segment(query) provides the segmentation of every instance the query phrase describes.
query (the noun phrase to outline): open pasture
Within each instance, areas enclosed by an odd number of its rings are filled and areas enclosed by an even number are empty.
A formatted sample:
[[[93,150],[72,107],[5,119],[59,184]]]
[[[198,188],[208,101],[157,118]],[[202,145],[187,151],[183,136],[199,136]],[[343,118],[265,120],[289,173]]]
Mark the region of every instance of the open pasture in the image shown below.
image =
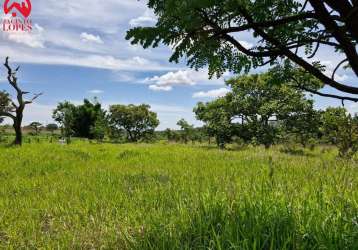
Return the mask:
[[[277,148],[268,150],[250,147],[237,151],[222,151],[211,147],[168,144],[128,144],[122,145],[76,142],[68,146],[45,143],[26,144],[21,148],[0,147],[0,247],[12,249],[30,248],[53,249],[258,249],[358,249],[358,163],[337,161],[335,151],[319,149],[302,154],[285,154]]]

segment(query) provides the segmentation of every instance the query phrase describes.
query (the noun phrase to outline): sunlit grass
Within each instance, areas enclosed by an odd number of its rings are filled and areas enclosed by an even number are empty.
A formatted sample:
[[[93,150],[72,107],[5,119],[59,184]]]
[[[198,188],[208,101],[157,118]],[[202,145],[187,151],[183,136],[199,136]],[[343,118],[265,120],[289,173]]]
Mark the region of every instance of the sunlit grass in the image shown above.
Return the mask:
[[[118,145],[78,142],[68,146],[45,143],[25,144],[23,149],[0,147],[0,247],[17,249],[21,248],[68,249],[219,249],[358,249],[358,163],[336,161],[336,152],[318,149],[301,155],[288,155],[277,149],[248,148],[240,151],[223,151],[207,147],[163,144],[149,145]]]

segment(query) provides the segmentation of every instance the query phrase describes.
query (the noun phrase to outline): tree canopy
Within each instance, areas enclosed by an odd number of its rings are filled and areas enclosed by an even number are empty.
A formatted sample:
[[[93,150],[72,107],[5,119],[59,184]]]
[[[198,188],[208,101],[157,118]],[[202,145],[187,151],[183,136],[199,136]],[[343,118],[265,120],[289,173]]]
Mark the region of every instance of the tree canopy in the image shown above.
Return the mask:
[[[177,127],[178,125],[181,129],[181,134],[182,140],[186,143],[188,143],[189,140],[193,138],[192,137],[194,133],[194,126],[189,124],[185,119],[180,119],[177,123]]]
[[[142,139],[145,139],[153,135],[155,128],[159,125],[159,121],[156,113],[150,111],[150,106],[143,104],[138,106],[130,104],[132,105],[114,105],[110,106],[109,113],[109,124],[112,129],[125,130],[129,141],[136,142]]]
[[[59,129],[58,125],[54,123],[51,123],[46,125],[46,130],[51,131],[49,132],[53,132]]]
[[[354,86],[354,82],[347,84],[340,82],[336,74],[339,68],[350,68],[358,77],[358,55],[357,51],[358,31],[358,2],[354,0],[324,0],[320,1],[314,0],[301,1],[297,0],[274,0],[270,1],[262,0],[251,1],[247,0],[149,0],[148,5],[154,12],[158,19],[155,27],[136,27],[128,31],[126,38],[134,44],[140,44],[145,48],[158,46],[162,43],[173,48],[173,53],[170,59],[171,62],[178,62],[180,58],[185,57],[189,66],[196,69],[208,66],[210,76],[215,75],[219,76],[228,71],[238,74],[265,65],[275,65],[282,64],[285,59],[293,63],[294,68],[298,67],[318,79],[322,84],[330,86],[345,93],[358,94],[358,86]],[[327,71],[318,55],[323,48],[328,48],[342,60],[331,74]],[[246,46],[242,38],[250,33],[255,41],[254,46]],[[307,87],[303,81],[300,87]]]
[[[313,104],[311,100],[306,99],[302,91],[291,87],[287,84],[275,85],[266,83],[272,80],[272,76],[269,72],[265,74],[246,76],[231,79],[226,83],[231,87],[232,91],[223,97],[208,103],[199,103],[194,110],[198,119],[206,123],[206,127],[211,134],[215,136],[219,146],[231,141],[231,138],[235,135],[246,141],[250,141],[254,140],[268,147],[274,143],[279,139],[280,131],[280,127],[282,123],[300,115],[305,112],[313,112]]]
[[[36,135],[38,135],[40,130],[40,127],[43,125],[39,122],[33,122],[29,124],[29,127],[34,130]]]
[[[71,103],[67,102],[59,103],[57,107],[53,113],[53,117],[55,121],[61,124],[63,132],[66,134],[65,137],[72,135],[78,137],[93,139],[96,137],[96,132],[93,128],[96,126],[96,122],[100,119],[104,119],[105,113],[101,106],[97,101],[91,102],[89,100],[85,99],[82,105],[77,106]]]
[[[353,117],[349,114],[345,108],[339,108],[329,107],[324,113],[322,117],[323,123],[322,128],[326,138],[332,143],[338,146],[340,156],[348,158],[352,157],[358,150],[358,116],[356,115]]]

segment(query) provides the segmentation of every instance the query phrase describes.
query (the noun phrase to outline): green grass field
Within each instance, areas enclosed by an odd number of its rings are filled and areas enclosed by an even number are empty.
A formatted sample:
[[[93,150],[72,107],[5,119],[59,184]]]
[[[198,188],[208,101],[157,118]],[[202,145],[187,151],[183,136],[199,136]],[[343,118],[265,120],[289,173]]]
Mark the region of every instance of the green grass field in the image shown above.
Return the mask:
[[[358,164],[336,161],[336,151],[318,149],[303,155],[289,155],[274,149],[267,151],[260,148],[250,148],[238,151],[222,151],[207,147],[163,144],[147,145],[118,145],[77,142],[69,146],[43,143],[26,144],[21,148],[0,147],[0,248],[17,249],[208,249],[358,249]]]

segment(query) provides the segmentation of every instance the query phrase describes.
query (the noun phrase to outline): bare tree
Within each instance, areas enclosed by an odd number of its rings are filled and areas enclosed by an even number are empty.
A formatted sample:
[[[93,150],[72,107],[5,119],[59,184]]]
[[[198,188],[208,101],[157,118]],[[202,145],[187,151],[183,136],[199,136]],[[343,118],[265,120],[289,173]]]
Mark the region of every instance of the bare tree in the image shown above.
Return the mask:
[[[6,57],[5,63],[4,65],[7,70],[7,79],[9,83],[13,88],[16,92],[16,101],[12,100],[9,94],[5,91],[0,91],[0,117],[6,117],[12,119],[13,123],[13,127],[15,131],[16,136],[13,144],[21,146],[22,144],[22,127],[23,113],[27,104],[32,104],[40,95],[41,97],[42,93],[36,94],[29,100],[24,100],[24,95],[30,94],[28,92],[22,91],[18,85],[18,80],[16,75],[19,69],[19,66],[14,70],[10,67],[9,62],[9,57]]]

